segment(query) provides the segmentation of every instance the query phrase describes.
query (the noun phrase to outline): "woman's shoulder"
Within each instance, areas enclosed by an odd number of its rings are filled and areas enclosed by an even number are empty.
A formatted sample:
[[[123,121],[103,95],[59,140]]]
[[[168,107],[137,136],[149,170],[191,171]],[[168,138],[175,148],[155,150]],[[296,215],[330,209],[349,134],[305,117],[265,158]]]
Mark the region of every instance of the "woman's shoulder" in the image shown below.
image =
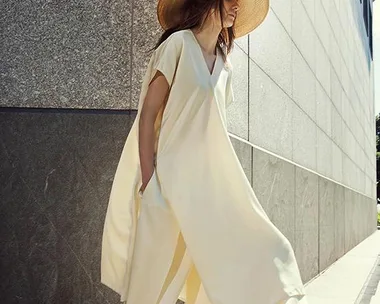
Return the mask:
[[[176,31],[169,36],[166,40],[169,43],[183,44],[187,39],[191,38],[191,34],[189,29],[182,29],[184,30],[180,30]]]
[[[188,39],[189,34],[187,30],[179,30],[169,35],[159,46],[156,50],[156,53],[161,53],[161,50],[170,49],[175,49],[178,51],[182,49],[185,44],[185,40]]]

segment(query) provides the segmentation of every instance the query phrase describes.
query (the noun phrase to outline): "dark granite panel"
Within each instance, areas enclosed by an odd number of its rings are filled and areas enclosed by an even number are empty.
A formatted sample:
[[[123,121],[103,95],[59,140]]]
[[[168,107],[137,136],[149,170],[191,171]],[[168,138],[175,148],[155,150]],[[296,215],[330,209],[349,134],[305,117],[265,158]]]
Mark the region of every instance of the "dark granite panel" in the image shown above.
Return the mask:
[[[0,260],[1,266],[1,298],[7,299],[7,303],[119,303],[119,298],[117,294],[100,283],[100,269],[101,239],[110,188],[123,146],[135,117],[136,112],[43,111],[35,112],[21,112],[4,110],[0,114],[1,145],[0,150],[3,187],[1,191],[0,218],[2,251]]]
[[[17,173],[13,173],[11,186],[3,192],[5,201],[0,212],[0,229],[2,245],[0,253],[1,268],[0,277],[0,291],[2,303],[100,303],[105,303],[105,298],[93,283],[73,251],[68,245],[66,240],[61,237],[49,218],[42,210],[40,205],[33,197],[26,186]],[[13,195],[8,194],[11,188]]]
[[[77,161],[80,162],[90,182],[94,183],[97,188],[101,189],[112,181],[116,168],[116,166],[130,129],[134,121],[136,113],[134,110],[120,115],[110,114],[87,114],[81,118],[80,115],[71,115],[69,119],[65,119],[65,127],[67,134],[75,134],[75,136],[68,136],[66,139],[66,144],[73,147],[78,158]]]
[[[53,107],[119,109],[129,108],[130,92],[130,74],[131,12],[129,0],[121,1],[116,0],[106,1],[16,1],[4,0],[2,4],[2,16],[1,20],[3,31],[0,40],[0,93],[0,106],[35,107]]]
[[[57,250],[59,253],[59,257],[57,261],[58,266],[57,283],[57,287],[52,298],[51,303],[99,304],[104,303],[119,303],[118,298],[113,293],[112,297],[105,297],[105,296],[90,277],[88,273],[78,260],[77,256],[67,244],[65,240],[61,239],[57,246]]]
[[[2,184],[0,190],[0,212],[3,216],[6,214],[5,220],[12,226],[18,222],[19,218],[19,213],[23,210],[29,206],[34,197],[17,172],[17,167],[15,170],[2,172],[4,176],[8,176],[6,183]]]
[[[8,150],[4,143],[2,140],[1,132],[0,135],[0,183],[1,187],[3,187],[7,186],[8,182],[8,181],[12,175],[12,174],[14,167],[10,160]]]
[[[71,113],[39,112],[30,113],[26,112],[0,112],[0,137],[9,157],[10,163],[18,168],[17,171],[32,191],[42,202],[51,177],[57,174],[56,170],[62,161],[67,163],[75,153],[85,169],[88,173],[88,178],[93,179],[96,175],[99,181],[108,183],[112,180],[116,164],[109,166],[110,162],[115,163],[120,154],[135,114],[128,115],[129,111],[121,112],[125,115],[88,113],[80,111]]]
[[[36,298],[35,292],[38,288],[36,279],[40,278],[33,272],[40,270],[44,267],[54,267],[49,258],[36,264],[34,269],[30,264],[33,260],[36,261],[36,256],[40,250],[45,251],[48,257],[48,249],[53,242],[55,238],[51,231],[51,224],[41,214],[41,210],[17,173],[13,171],[10,175],[7,185],[1,188],[0,231],[1,248],[0,251],[0,298],[6,303],[32,303]],[[42,243],[42,238],[46,238]]]
[[[49,215],[60,234],[64,237],[83,265],[93,281],[99,280],[99,268],[101,241],[104,220],[104,216],[106,211],[110,186],[110,182],[100,187],[101,182],[91,182],[81,160],[75,153],[67,156],[57,168],[55,173],[51,176],[46,193],[44,204],[45,210]],[[110,164],[114,170],[116,166]]]
[[[5,150],[6,150],[13,167],[17,167],[17,171],[23,179],[25,179],[32,192],[39,195],[43,194],[45,185],[48,181],[49,174],[54,173],[54,168],[60,161],[63,155],[67,153],[66,148],[67,147],[62,139],[67,137],[65,130],[61,128],[63,123],[61,117],[56,114],[30,113],[18,113],[0,112],[0,137]]]
[[[6,218],[8,214],[1,213],[1,219],[0,223],[2,238],[6,238],[2,244],[0,256],[1,265],[0,278],[0,293],[2,303],[50,303],[57,287],[57,263],[59,259],[56,246],[57,237],[50,223],[44,215],[32,209],[38,203],[32,202],[29,208],[24,209],[18,213],[19,217],[19,222],[14,227],[9,223]]]

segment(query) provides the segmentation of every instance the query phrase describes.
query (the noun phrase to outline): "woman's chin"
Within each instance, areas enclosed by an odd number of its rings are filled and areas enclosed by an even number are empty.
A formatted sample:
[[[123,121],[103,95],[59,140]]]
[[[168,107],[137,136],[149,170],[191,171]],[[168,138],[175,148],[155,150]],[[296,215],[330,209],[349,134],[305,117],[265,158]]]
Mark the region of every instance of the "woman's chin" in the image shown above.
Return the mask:
[[[228,21],[226,22],[228,26],[229,27],[233,26],[235,19],[236,18],[230,17],[226,20]]]
[[[234,23],[234,20],[230,20],[229,18],[225,20],[224,20],[223,24],[225,25],[222,27],[227,28],[232,27]]]

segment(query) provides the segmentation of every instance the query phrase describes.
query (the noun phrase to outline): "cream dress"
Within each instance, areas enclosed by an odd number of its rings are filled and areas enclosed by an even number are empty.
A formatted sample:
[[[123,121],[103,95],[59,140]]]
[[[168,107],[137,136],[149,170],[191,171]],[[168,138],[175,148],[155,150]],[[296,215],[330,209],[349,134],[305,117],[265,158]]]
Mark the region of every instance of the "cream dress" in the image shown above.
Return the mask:
[[[173,34],[156,49],[149,62],[142,86],[137,115],[124,146],[113,183],[103,233],[101,269],[101,282],[121,295],[121,300],[129,304],[175,304],[178,297],[188,304],[272,304],[283,303],[291,297],[301,299],[305,292],[293,250],[290,243],[268,218],[247,179],[231,143],[226,126],[226,107],[234,100],[231,83],[232,68],[229,58],[225,64],[219,52],[212,73],[208,69],[199,44],[191,30],[182,30]],[[171,88],[166,105],[160,111],[155,124],[156,136],[156,164],[154,172],[142,196],[137,193],[142,184],[138,148],[138,120],[149,84],[158,69],[164,74]]]

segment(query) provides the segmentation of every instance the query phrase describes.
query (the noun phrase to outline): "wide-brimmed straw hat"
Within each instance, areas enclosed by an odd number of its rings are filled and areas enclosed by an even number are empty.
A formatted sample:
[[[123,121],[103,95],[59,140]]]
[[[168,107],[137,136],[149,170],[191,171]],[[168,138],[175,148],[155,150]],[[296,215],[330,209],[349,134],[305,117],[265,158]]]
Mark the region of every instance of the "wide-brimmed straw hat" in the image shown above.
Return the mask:
[[[269,10],[269,0],[241,0],[238,2],[239,8],[234,25],[236,39],[237,38],[245,35],[252,31],[262,23],[266,16]],[[158,0],[157,11],[158,21],[164,30],[175,27],[179,22],[181,17],[179,14],[181,7],[185,1],[192,1],[190,0]]]

